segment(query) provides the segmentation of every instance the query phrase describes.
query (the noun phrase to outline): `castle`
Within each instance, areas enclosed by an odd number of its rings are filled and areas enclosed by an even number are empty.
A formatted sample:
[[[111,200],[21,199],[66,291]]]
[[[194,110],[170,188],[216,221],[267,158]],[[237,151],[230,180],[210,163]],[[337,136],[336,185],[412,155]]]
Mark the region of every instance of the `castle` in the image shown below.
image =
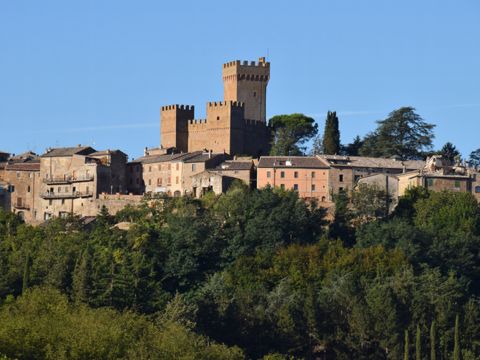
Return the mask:
[[[230,155],[249,155],[257,157],[268,153],[271,133],[266,122],[266,90],[270,75],[270,64],[262,56],[258,62],[234,61],[223,64],[222,75],[224,86],[224,100],[219,102],[208,102],[206,108],[206,119],[194,119],[194,105],[169,105],[161,107],[161,147],[165,149],[173,148],[180,152],[191,152],[205,150],[218,153],[223,152]]]

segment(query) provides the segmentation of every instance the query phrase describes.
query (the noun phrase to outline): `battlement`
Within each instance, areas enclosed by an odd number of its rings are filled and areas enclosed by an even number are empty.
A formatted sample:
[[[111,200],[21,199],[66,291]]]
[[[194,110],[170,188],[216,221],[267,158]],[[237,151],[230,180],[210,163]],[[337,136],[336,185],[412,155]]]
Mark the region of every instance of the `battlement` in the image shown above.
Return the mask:
[[[194,119],[188,120],[190,126],[191,125],[196,125],[205,124],[207,123],[207,119],[205,118],[203,119]]]
[[[176,104],[174,105],[169,105],[163,106],[161,107],[161,111],[177,110],[186,110],[193,111],[194,109],[194,105],[180,105]]]
[[[270,63],[265,61],[265,57],[260,57],[258,62],[252,61],[251,62],[247,61],[243,61],[237,60],[228,62],[223,64],[223,68],[227,68],[239,66],[244,67],[269,67]]]
[[[217,102],[208,102],[207,105],[208,108],[217,107],[221,107],[226,106],[242,108],[245,106],[244,102],[232,101],[219,101]]]

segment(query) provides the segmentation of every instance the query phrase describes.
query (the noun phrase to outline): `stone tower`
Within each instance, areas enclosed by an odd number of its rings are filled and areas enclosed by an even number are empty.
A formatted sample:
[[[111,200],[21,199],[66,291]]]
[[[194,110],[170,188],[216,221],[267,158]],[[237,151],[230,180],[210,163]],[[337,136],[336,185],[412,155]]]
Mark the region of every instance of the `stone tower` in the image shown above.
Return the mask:
[[[258,63],[245,61],[234,61],[223,64],[223,69],[222,74],[224,85],[224,100],[240,102],[245,104],[245,119],[266,122],[266,90],[270,75],[270,63],[265,61],[265,57],[260,57]]]

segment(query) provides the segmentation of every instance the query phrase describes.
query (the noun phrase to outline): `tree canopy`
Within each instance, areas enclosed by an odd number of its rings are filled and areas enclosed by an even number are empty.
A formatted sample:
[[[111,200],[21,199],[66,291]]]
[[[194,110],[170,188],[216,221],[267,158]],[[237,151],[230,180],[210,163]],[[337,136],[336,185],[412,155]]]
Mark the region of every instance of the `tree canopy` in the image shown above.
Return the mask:
[[[434,136],[433,129],[435,125],[425,122],[419,114],[415,113],[415,108],[409,107],[403,107],[390,113],[386,119],[377,121],[378,126],[376,130],[370,133],[364,138],[364,142],[359,152],[361,156],[388,157],[397,157],[403,160],[414,159],[419,159],[423,157],[423,153],[431,148]]]
[[[335,112],[328,111],[327,116],[325,123],[324,133],[323,138],[323,149],[324,153],[332,155],[340,153],[341,146],[340,141],[339,120]]]
[[[316,124],[314,119],[303,114],[297,113],[286,115],[276,115],[269,120],[269,125],[271,126],[273,133],[272,145],[270,154],[280,156],[297,155],[301,155],[305,153],[306,148],[304,145],[307,141],[316,135],[318,131],[318,125]]]

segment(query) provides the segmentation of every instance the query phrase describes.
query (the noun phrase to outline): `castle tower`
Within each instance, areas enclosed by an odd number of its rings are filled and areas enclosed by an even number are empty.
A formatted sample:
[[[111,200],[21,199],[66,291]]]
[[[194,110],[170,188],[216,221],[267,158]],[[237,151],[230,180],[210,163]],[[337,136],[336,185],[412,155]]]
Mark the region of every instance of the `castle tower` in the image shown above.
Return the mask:
[[[223,64],[222,76],[224,84],[224,101],[233,101],[245,103],[245,118],[251,120],[266,122],[266,90],[270,74],[270,63],[265,61],[265,57],[260,57],[258,63],[245,61],[242,63],[238,60]]]
[[[188,152],[188,126],[189,120],[194,119],[194,106],[184,105],[169,105],[167,106],[162,106],[160,115],[161,119],[161,146],[164,148],[175,148],[179,151]]]

